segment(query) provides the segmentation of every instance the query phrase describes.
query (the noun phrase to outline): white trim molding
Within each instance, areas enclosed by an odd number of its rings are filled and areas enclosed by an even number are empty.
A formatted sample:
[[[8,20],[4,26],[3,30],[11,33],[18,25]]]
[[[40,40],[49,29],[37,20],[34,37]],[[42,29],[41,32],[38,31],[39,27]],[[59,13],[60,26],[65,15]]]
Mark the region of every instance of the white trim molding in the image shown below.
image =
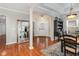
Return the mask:
[[[3,7],[0,6],[0,9],[7,10],[13,12],[21,13],[22,14],[27,14],[25,12],[17,10],[7,8]]]
[[[10,43],[6,43],[6,45],[14,44],[18,42],[8,42]]]

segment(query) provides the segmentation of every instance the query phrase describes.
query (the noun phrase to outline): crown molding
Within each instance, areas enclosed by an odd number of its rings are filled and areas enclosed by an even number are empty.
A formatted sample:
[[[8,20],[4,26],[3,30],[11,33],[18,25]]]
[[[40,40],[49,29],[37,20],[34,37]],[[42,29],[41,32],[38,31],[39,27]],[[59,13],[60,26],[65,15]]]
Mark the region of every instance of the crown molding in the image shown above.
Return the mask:
[[[24,14],[28,14],[22,11],[11,9],[3,7],[0,6],[0,10],[1,9],[13,12]]]
[[[48,9],[41,6],[37,6],[39,7],[35,7],[42,10],[47,14],[51,16],[60,16],[60,14],[55,11],[51,10]]]

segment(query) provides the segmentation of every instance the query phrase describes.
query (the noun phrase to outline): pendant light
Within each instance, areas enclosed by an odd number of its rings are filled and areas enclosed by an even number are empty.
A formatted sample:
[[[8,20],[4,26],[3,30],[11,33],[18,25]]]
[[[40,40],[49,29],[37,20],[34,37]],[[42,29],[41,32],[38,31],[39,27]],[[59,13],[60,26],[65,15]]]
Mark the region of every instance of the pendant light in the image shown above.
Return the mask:
[[[71,4],[69,16],[68,14],[67,17],[69,19],[75,19],[77,16],[77,14],[73,12],[72,4]]]

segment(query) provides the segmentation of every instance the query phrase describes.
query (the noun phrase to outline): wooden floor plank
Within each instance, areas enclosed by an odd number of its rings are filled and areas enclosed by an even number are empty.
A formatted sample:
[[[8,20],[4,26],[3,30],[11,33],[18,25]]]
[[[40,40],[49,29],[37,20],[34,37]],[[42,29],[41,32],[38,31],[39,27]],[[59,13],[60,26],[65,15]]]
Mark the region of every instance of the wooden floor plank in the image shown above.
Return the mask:
[[[37,43],[35,39],[34,41],[34,49],[31,50],[28,48],[29,44],[27,43],[16,44],[12,44],[7,46],[1,51],[0,52],[0,56],[43,56],[43,54],[39,51],[42,49],[46,48],[45,45],[45,40],[41,40],[39,44],[37,46]],[[49,46],[57,42],[49,40],[48,43]]]

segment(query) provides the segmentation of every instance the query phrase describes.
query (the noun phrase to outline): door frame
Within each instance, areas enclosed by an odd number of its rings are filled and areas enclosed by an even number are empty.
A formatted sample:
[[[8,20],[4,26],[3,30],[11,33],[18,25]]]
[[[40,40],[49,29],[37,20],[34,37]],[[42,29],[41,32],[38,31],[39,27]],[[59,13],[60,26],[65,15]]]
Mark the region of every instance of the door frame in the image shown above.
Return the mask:
[[[5,18],[0,20],[4,20],[5,23],[2,23],[5,24],[5,34],[1,34],[2,38],[0,38],[1,41],[1,43],[4,43],[0,45],[3,46],[4,49],[6,45],[6,36],[7,36],[7,29],[6,29],[6,25],[8,24],[6,23],[6,16],[5,15],[0,15],[1,16]],[[5,35],[5,38],[4,38],[4,35]],[[5,40],[2,42],[2,40]],[[2,47],[1,47],[2,50]],[[2,26],[1,26],[2,27]],[[2,30],[1,31],[2,31]],[[3,39],[2,39],[3,38]]]
[[[28,22],[29,24],[29,20],[22,20],[18,19],[17,22],[17,43],[19,43],[18,36],[18,24],[19,20],[21,22]],[[29,25],[29,27],[30,27],[30,26]]]

